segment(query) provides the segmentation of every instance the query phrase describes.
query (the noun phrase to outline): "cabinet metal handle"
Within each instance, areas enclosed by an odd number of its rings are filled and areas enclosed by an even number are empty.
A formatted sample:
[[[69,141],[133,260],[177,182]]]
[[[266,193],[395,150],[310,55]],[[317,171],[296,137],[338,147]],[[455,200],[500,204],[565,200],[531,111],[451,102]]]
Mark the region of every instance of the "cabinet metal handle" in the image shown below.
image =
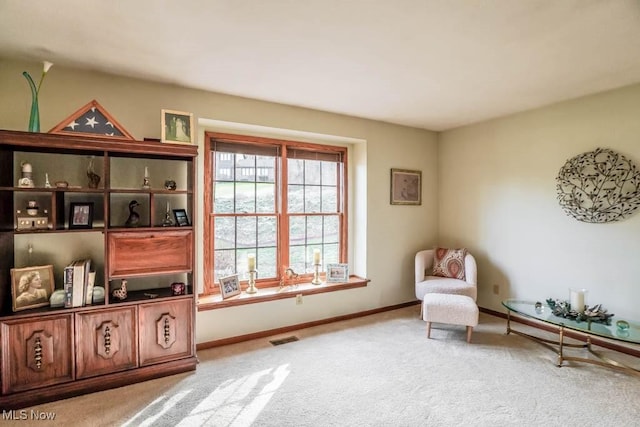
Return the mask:
[[[34,356],[35,364],[37,369],[41,369],[42,367],[42,346],[40,338],[41,337],[37,337],[35,341],[34,352]]]
[[[165,317],[164,322],[164,336],[165,344],[168,344],[170,340],[170,335],[171,335],[169,318],[167,317]]]
[[[104,330],[104,347],[106,355],[110,355],[111,342],[111,338],[110,327],[106,326]]]

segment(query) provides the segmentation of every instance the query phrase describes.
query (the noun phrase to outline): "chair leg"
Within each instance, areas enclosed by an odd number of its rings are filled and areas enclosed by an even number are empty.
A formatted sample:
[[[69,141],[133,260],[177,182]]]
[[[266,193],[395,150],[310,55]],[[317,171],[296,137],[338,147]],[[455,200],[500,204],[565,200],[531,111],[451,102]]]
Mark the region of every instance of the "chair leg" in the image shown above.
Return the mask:
[[[427,324],[427,338],[430,338],[431,324],[432,323],[428,321]]]
[[[467,331],[467,342],[469,343],[471,342],[471,338],[473,329],[473,327],[469,326],[466,327]]]

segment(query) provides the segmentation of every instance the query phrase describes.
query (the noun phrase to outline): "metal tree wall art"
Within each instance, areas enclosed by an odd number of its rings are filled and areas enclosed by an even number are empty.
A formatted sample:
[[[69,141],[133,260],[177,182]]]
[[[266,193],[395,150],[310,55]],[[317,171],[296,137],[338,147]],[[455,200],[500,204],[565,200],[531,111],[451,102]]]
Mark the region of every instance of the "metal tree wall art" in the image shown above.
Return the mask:
[[[584,153],[569,159],[560,170],[557,179],[557,189],[560,206],[571,216],[582,222],[595,223],[603,223],[621,220],[635,212],[640,205],[640,174],[634,164],[623,156],[610,149],[598,148],[594,151]]]

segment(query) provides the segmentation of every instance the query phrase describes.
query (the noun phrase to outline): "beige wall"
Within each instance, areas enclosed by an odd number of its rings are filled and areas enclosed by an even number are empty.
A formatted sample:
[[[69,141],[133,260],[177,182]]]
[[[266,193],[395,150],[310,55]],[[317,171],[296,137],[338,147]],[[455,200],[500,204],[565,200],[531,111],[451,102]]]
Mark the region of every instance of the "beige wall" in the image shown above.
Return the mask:
[[[585,288],[589,290],[587,303],[602,303],[611,313],[638,319],[640,295],[640,213],[620,222],[605,224],[582,223],[566,215],[558,204],[555,179],[560,169],[568,159],[598,147],[609,148],[617,151],[640,166],[640,85],[636,85],[442,133],[439,137],[439,239],[441,244],[468,247],[478,257],[479,277],[479,305],[501,311],[500,300],[509,297],[542,301],[548,297],[569,299],[569,287]],[[500,295],[494,295],[492,290],[494,284],[500,285]]]
[[[68,69],[54,64],[42,86],[40,104],[42,131],[46,132],[86,103],[95,99],[126,129],[137,139],[160,137],[160,112],[162,108],[193,112],[198,121],[205,124],[199,131],[200,136],[209,121],[222,121],[350,138],[365,141],[352,145],[353,210],[351,266],[356,273],[365,275],[372,281],[367,288],[304,297],[304,304],[296,306],[292,299],[203,312],[198,314],[196,328],[198,343],[392,305],[415,299],[413,284],[413,257],[416,251],[436,244],[437,230],[437,133],[305,109],[124,78],[99,73]],[[41,70],[41,64],[0,59],[0,129],[26,130],[30,103],[30,91],[21,71],[28,70],[37,80]],[[423,170],[423,206],[390,206],[389,201],[389,171],[393,167]],[[202,269],[200,259],[198,269]]]

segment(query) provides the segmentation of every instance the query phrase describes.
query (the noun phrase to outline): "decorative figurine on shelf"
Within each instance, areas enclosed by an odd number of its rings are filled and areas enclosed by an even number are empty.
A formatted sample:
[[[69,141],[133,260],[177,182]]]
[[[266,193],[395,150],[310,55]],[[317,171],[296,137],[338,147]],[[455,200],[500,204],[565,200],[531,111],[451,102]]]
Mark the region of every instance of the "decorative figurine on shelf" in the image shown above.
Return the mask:
[[[149,177],[148,168],[146,165],[145,168],[143,183],[142,188],[145,189],[149,189],[150,187],[150,181]]]
[[[39,209],[36,201],[34,200],[32,200],[27,202],[27,206],[26,210],[28,215],[32,216],[36,216],[38,213]]]
[[[176,182],[173,180],[165,180],[164,184],[165,188],[165,189],[173,191],[176,190]]]
[[[127,280],[123,279],[121,282],[121,287],[118,289],[113,290],[112,294],[114,298],[119,300],[123,300],[127,298]]]
[[[284,273],[280,281],[279,286],[281,290],[286,286],[285,283],[285,279],[288,281],[293,281],[294,283],[290,286],[294,289],[298,287],[298,283],[296,283],[297,278],[298,280],[299,274],[294,271],[291,267],[289,267],[284,270]]]
[[[49,176],[48,173],[45,173],[45,188],[51,188],[52,186],[49,180]]]
[[[89,159],[89,160],[86,173],[88,178],[88,187],[94,189],[98,188],[101,178],[98,174],[95,173],[94,168],[94,158],[92,155]]]
[[[127,227],[135,227],[139,226],[140,220],[140,215],[134,210],[139,204],[136,200],[132,200],[128,205],[129,209],[129,216],[125,223],[126,228]]]
[[[27,162],[21,162],[21,177],[18,182],[18,187],[29,188],[34,188],[34,183],[32,177],[33,170],[31,164]]]

